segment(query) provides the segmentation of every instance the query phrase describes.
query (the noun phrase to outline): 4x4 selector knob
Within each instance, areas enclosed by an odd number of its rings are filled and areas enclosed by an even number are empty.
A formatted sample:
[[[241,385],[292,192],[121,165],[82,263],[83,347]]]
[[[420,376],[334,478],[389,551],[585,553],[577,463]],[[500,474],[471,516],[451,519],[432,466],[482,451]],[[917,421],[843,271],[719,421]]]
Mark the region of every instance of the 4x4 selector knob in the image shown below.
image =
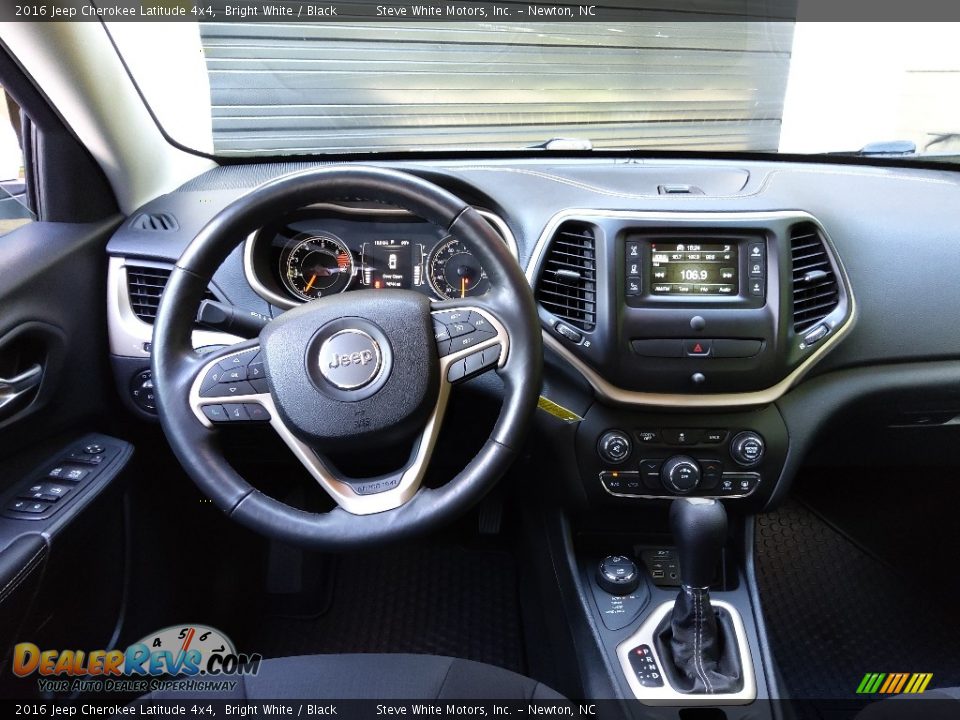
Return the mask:
[[[617,430],[610,430],[603,434],[598,441],[598,451],[603,459],[612,464],[620,463],[627,459],[631,452],[632,446],[629,436],[624,432]]]
[[[701,473],[699,465],[696,460],[691,457],[682,455],[670,458],[663,463],[661,474],[661,480],[666,488],[680,494],[689,493],[697,487],[701,478]]]
[[[757,433],[750,431],[745,431],[738,434],[731,440],[730,449],[731,457],[740,465],[746,467],[751,467],[758,464],[762,460],[765,450],[765,446],[763,438]]]

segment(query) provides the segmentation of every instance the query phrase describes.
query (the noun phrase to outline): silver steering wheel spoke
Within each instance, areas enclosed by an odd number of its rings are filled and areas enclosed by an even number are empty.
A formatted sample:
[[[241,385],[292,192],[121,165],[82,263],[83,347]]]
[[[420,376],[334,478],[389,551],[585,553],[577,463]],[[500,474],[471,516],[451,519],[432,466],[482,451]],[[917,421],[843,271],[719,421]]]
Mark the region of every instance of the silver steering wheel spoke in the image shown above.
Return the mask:
[[[199,422],[208,428],[256,423],[269,424],[311,475],[342,509],[357,515],[373,514],[397,508],[408,502],[419,490],[433,454],[453,385],[504,365],[509,351],[509,337],[503,325],[488,311],[475,305],[450,305],[438,302],[432,312],[439,359],[439,387],[436,400],[423,429],[414,441],[409,458],[402,468],[379,477],[359,479],[346,477],[337,472],[330,460],[295,435],[283,421],[271,395],[259,344],[244,344],[244,348],[219,351],[200,367],[190,391],[190,405]]]

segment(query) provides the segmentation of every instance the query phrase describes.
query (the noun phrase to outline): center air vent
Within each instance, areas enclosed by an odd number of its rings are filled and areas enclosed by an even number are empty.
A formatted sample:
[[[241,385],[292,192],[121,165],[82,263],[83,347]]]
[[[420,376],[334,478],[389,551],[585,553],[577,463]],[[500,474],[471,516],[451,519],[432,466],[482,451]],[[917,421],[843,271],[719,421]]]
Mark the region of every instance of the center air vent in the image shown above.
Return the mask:
[[[824,241],[817,227],[811,223],[801,223],[791,227],[792,285],[793,319],[795,332],[802,333],[823,319],[838,306],[840,299],[838,281],[830,261]]]
[[[596,322],[596,268],[595,233],[592,226],[578,222],[566,222],[559,227],[549,242],[545,259],[540,272],[535,296],[542,307],[555,316],[582,330],[589,331],[594,329]]]
[[[134,266],[126,265],[128,293],[131,307],[134,313],[140,320],[152,324],[156,316],[162,292],[171,273],[171,269],[160,267]],[[217,300],[214,294],[207,289],[204,299]]]

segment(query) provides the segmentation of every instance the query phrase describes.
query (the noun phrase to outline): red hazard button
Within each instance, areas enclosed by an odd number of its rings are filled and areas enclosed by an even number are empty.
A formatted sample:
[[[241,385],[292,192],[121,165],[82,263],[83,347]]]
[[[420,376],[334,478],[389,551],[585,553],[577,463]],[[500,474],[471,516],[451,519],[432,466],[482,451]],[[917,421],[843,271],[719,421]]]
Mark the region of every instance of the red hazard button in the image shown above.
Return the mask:
[[[695,339],[697,340],[684,340],[684,354],[691,357],[706,357],[710,355],[712,350],[712,340]]]

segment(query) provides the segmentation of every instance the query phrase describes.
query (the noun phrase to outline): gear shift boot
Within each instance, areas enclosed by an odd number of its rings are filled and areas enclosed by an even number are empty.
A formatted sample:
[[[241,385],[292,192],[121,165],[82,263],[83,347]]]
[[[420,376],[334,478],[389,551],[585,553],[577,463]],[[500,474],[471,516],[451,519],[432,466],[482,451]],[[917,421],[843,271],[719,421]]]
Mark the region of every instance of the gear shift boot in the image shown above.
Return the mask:
[[[739,692],[744,684],[741,663],[741,654],[731,616],[725,609],[712,607],[707,590],[684,587],[678,596],[672,613],[667,614],[654,633],[656,650],[663,663],[663,672],[673,688],[682,693],[691,694],[729,694]]]

